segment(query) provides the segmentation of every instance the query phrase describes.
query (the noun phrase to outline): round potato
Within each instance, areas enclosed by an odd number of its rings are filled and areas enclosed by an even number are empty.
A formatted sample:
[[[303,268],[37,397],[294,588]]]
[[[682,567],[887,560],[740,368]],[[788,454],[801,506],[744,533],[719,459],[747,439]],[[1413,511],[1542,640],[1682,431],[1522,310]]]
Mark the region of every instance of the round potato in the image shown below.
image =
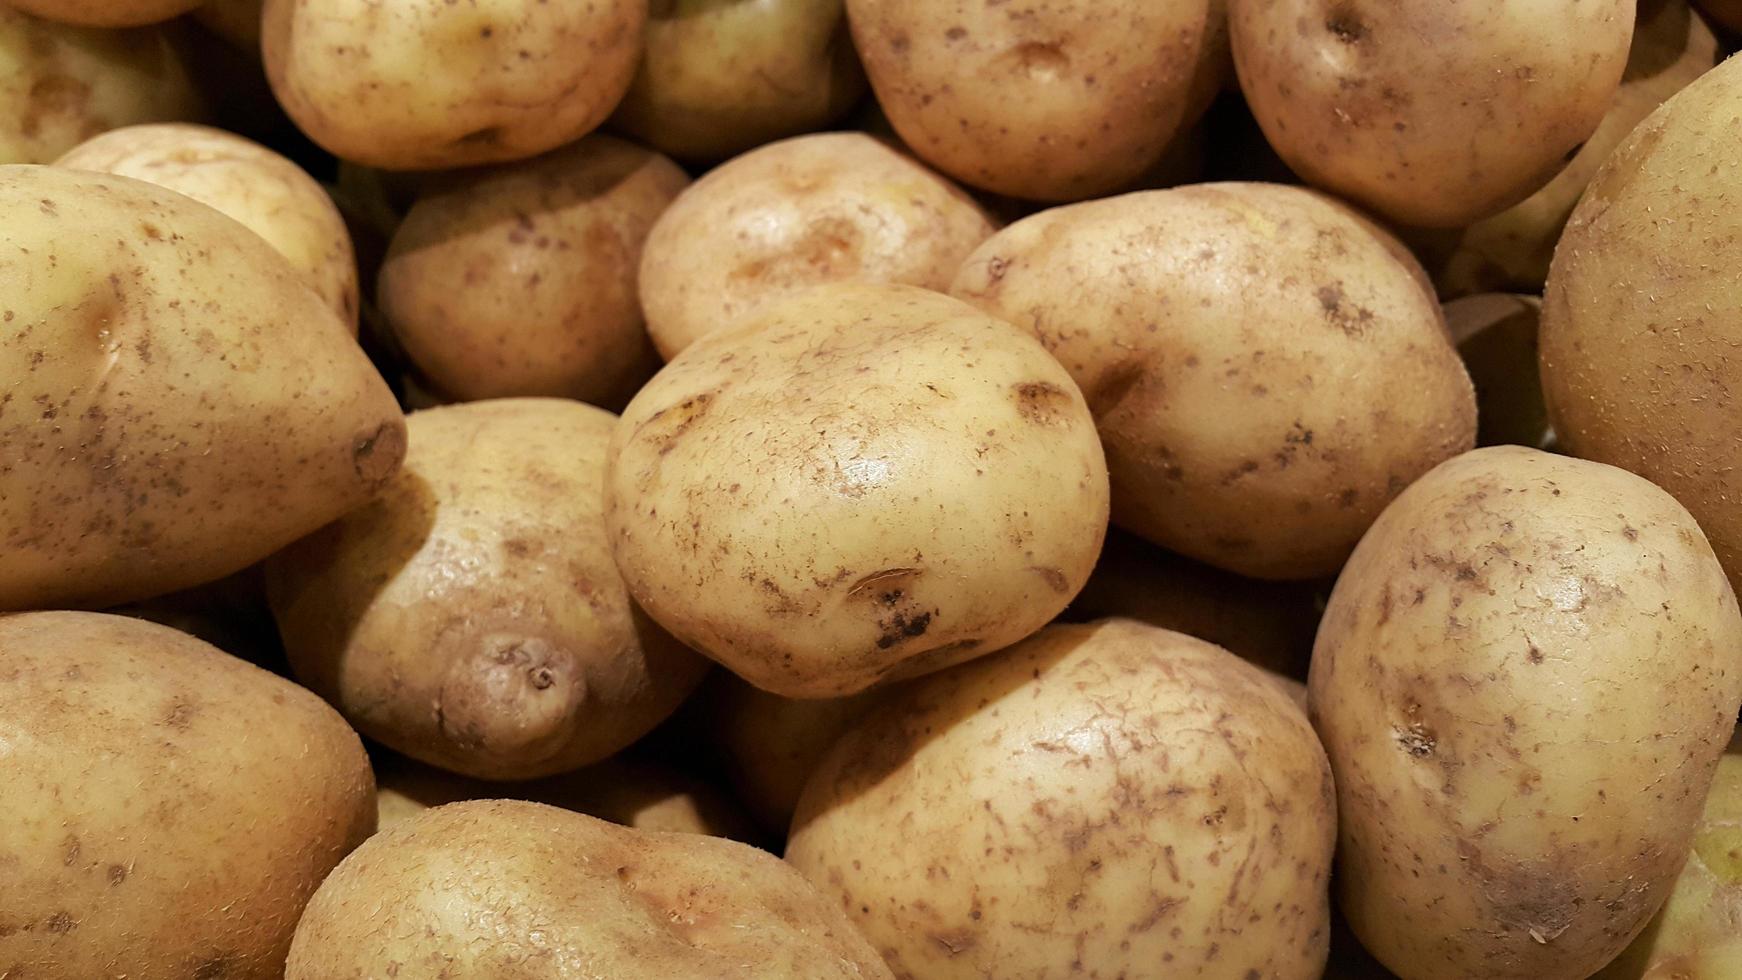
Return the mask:
[[[0,617],[0,845],[5,885],[0,897],[0,976],[48,980],[86,978],[277,980],[303,906],[329,871],[374,829],[373,788],[368,762],[357,736],[318,697],[172,629],[134,619],[91,613],[31,613]]]
[[[1379,960],[1411,980],[1581,980],[1620,953],[1663,903],[1688,852],[1703,798],[1742,704],[1742,615],[1721,568],[1691,516],[1666,493],[1624,470],[1520,447],[1475,450],[1437,467],[1395,500],[1364,538],[1337,583],[1315,645],[1309,684],[1314,718],[1335,772],[1340,818],[1338,899],[1354,931]]]
[[[850,915],[899,976],[941,980],[1168,976],[1317,980],[1326,963],[1335,814],[1330,769],[1305,716],[1255,668],[1209,643],[1132,621],[1111,620],[1089,625],[1053,626],[1005,653],[916,682],[837,741],[805,789],[785,857]]]
[[[1611,105],[1626,65],[1633,22],[1633,0],[1544,0],[1540,2],[1412,0],[1228,0],[1233,52],[1242,89],[1270,143],[1295,171],[1310,182],[1409,226],[1459,227],[1502,211],[1542,188],[1596,129]]]
[[[654,221],[689,182],[683,171],[661,155],[609,136],[595,135],[531,160],[457,174],[432,186],[411,209],[396,232],[380,273],[378,300],[392,330],[413,363],[433,388],[455,400],[524,396],[562,396],[619,409],[661,363],[644,328],[636,285],[642,248]]]
[[[1514,444],[1546,449],[1554,444],[1554,432],[1549,422],[1538,371],[1538,333],[1541,304],[1537,297],[1505,294],[1483,294],[1461,298],[1445,305],[1443,310],[1448,327],[1474,385],[1478,407],[1478,446]]]
[[[988,215],[959,189],[906,156],[861,133],[837,133],[799,137],[762,147],[713,169],[683,193],[654,226],[643,253],[639,290],[648,330],[661,355],[669,360],[700,336],[742,322],[770,304],[816,284],[844,281],[889,282],[944,289],[955,267],[995,229]]]
[[[948,297],[910,286],[839,284],[816,288],[771,308],[737,329],[703,338],[670,363],[632,400],[612,438],[606,518],[615,557],[632,594],[666,629],[760,688],[789,697],[834,697],[970,659],[1015,642],[1050,621],[1081,588],[1101,547],[1107,516],[1106,469],[1086,405],[1069,376],[1031,336]]]
[[[203,0],[6,0],[6,6],[27,14],[67,24],[101,28],[118,28],[142,26],[170,20],[198,7]]]
[[[417,760],[485,779],[524,779],[564,772],[604,759],[640,737],[669,715],[701,680],[707,662],[660,631],[631,603],[612,561],[601,515],[606,445],[618,423],[604,410],[561,400],[515,399],[436,408],[409,416],[406,466],[379,499],[274,556],[267,565],[268,593],[297,678],[333,703],[365,734]]]
[[[694,980],[891,980],[891,975],[865,940],[794,871],[767,853],[735,842],[696,835],[643,832],[535,803],[496,800],[457,803],[426,811],[366,842],[321,885],[298,928],[285,973],[286,980],[323,980],[391,976],[441,976],[450,980],[593,980],[598,977]]]
[[[1053,209],[1011,225],[978,248],[961,269],[950,291],[982,309],[1033,331],[1076,379],[1094,413],[1111,473],[1114,522],[1174,551],[1243,575],[1273,580],[1332,575],[1385,504],[1421,473],[1473,445],[1476,423],[1472,386],[1444,332],[1439,310],[1397,248],[1344,206],[1311,191],[1278,185],[1225,183],[1140,193]]]

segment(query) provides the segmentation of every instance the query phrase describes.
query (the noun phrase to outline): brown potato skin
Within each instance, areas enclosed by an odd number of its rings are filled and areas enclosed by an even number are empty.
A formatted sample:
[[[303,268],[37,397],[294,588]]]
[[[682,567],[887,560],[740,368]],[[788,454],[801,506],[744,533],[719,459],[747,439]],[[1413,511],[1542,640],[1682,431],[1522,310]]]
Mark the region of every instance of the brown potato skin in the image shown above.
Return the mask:
[[[1662,904],[1688,852],[1701,803],[1742,704],[1742,617],[1721,568],[1689,514],[1667,494],[1623,470],[1519,447],[1495,447],[1468,453],[1438,467],[1398,498],[1367,534],[1337,583],[1318,636],[1309,683],[1313,717],[1336,774],[1341,832],[1337,881],[1340,905],[1360,940],[1378,959],[1412,980],[1581,980],[1618,954]]]
[[[170,20],[199,6],[201,0],[7,0],[7,6],[27,14],[67,24],[100,28],[122,28],[142,26]]]
[[[4,766],[0,766],[0,844],[6,883],[0,894],[0,976],[52,980],[124,976],[135,980],[186,980],[193,977],[277,980],[303,906],[328,872],[374,830],[374,785],[361,743],[335,712],[303,689],[167,627],[119,616],[52,612],[0,616],[0,717],[4,717]]]

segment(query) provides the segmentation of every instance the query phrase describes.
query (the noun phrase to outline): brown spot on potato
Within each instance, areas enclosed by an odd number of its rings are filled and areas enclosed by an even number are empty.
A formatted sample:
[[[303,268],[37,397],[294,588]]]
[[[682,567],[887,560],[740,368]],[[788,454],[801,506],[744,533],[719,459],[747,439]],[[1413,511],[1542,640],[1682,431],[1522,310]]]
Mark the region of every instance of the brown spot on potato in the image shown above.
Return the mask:
[[[129,874],[129,870],[126,866],[119,864],[110,864],[107,869],[106,876],[108,881],[111,886],[119,885],[125,881]]]
[[[1325,27],[1340,43],[1352,45],[1359,43],[1368,36],[1368,28],[1355,10],[1349,4],[1342,4],[1333,8],[1326,18]]]
[[[1049,567],[1031,566],[1031,570],[1040,575],[1043,579],[1053,590],[1062,594],[1069,591],[1069,582],[1063,571],[1055,567]]]
[[[1407,727],[1394,729],[1394,736],[1400,747],[1414,757],[1423,758],[1433,755],[1437,743],[1434,734],[1419,722],[1415,722]]]
[[[182,698],[176,698],[169,703],[161,721],[162,726],[181,731],[186,731],[191,725],[193,717],[199,712],[197,706]]]
[[[77,923],[69,912],[63,910],[55,913],[44,922],[44,929],[48,932],[54,934],[65,934],[77,929]]]
[[[651,416],[639,428],[645,430],[657,424],[666,429],[656,437],[659,441],[658,455],[664,456],[669,453],[679,439],[695,425],[698,420],[708,412],[715,397],[716,392],[705,392],[686,399],[677,405],[663,409]]]
[[[929,627],[934,614],[928,611],[912,615],[899,611],[889,618],[878,623],[882,632],[876,641],[878,649],[886,649],[904,641],[923,635]]]
[[[1051,425],[1064,422],[1070,399],[1066,391],[1053,383],[1045,381],[1018,382],[1013,386],[1019,413],[1028,422],[1039,425]]]
[[[233,957],[227,954],[214,954],[203,961],[194,968],[193,975],[194,980],[224,980],[232,974],[234,962]]]
[[[914,567],[897,567],[883,569],[863,576],[848,589],[849,597],[858,597],[868,594],[874,594],[880,597],[882,602],[889,603],[900,597],[911,582],[923,573],[921,569]]]
[[[940,933],[932,933],[931,938],[945,951],[945,955],[953,957],[968,951],[977,945],[977,936],[964,929]]]

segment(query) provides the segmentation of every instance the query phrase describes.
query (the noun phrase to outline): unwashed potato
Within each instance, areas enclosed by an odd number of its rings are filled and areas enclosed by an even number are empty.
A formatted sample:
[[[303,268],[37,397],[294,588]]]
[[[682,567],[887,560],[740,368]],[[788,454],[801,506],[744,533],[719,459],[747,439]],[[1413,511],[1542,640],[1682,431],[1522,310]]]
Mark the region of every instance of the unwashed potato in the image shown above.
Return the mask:
[[[328,872],[375,828],[370,768],[358,738],[332,710],[306,691],[167,627],[118,616],[84,613],[31,613],[0,617],[0,866],[0,976],[25,980],[86,980],[90,978],[272,980],[280,977],[291,937],[305,903]]]
[[[1479,294],[1455,300],[1442,307],[1447,325],[1473,383],[1478,407],[1478,446],[1514,444],[1547,449],[1554,443],[1554,432],[1549,421],[1538,370],[1538,333],[1541,305],[1537,297],[1506,294]]]
[[[990,3],[985,0],[846,0],[853,36],[877,98],[901,138],[918,156],[959,180],[1005,195],[1047,201],[1076,200],[1125,188],[1163,157],[1170,143],[1196,123],[1228,73],[1225,0],[1020,0],[1014,3]]]
[[[1146,192],[1052,209],[1012,225],[977,248],[958,273],[951,293],[1033,332],[1070,371],[1094,413],[1111,474],[1114,521],[1154,542],[1238,574],[1273,580],[1332,575],[1385,504],[1427,469],[1473,445],[1477,418],[1471,384],[1444,332],[1439,310],[1396,245],[1347,208],[1315,192],[1279,185],[1223,183]]]
[[[0,172],[0,250],[7,255],[0,303],[0,431],[0,609],[111,605],[177,590],[234,573],[372,498],[392,477],[404,456],[404,420],[389,390],[333,312],[269,244],[229,218],[178,193],[128,178],[42,166],[2,166]]]
[[[644,329],[636,285],[643,244],[656,218],[689,182],[683,171],[662,155],[606,135],[595,135],[531,160],[463,172],[430,186],[398,227],[381,271],[378,301],[398,341],[431,386],[457,400],[536,395],[569,397],[613,408],[620,408],[661,363]]]
[[[1731,32],[1742,32],[1742,0],[1697,0],[1699,7],[1713,20]]]
[[[195,19],[202,25],[237,47],[258,57],[260,53],[261,23],[264,0],[205,0],[194,12]]]
[[[396,975],[454,980],[594,980],[601,977],[683,980],[887,980],[892,976],[865,940],[792,869],[764,851],[715,837],[638,831],[540,804],[497,800],[456,803],[427,811],[369,839],[329,877],[308,906],[290,953],[285,980],[359,980]]]
[[[1069,376],[1030,335],[948,297],[910,286],[838,284],[814,289],[768,309],[742,326],[701,339],[672,361],[632,400],[612,438],[605,513],[614,555],[632,594],[666,629],[760,688],[789,697],[838,697],[980,656],[1019,640],[1052,619],[1081,587],[1101,546],[1107,518],[1106,469],[1087,408]]]
[[[285,110],[314,141],[337,156],[366,165],[403,170],[451,168],[526,158],[571,142],[602,123],[626,91],[640,55],[647,0],[497,0],[491,3],[383,2],[379,0],[266,0],[261,28],[264,62],[273,88]]]
[[[101,28],[122,28],[148,25],[170,20],[199,6],[202,0],[6,0],[6,6],[27,14],[67,24]]]
[[[838,741],[805,788],[785,857],[845,910],[900,976],[942,980],[1144,976],[1317,980],[1326,962],[1329,921],[1328,887],[1336,820],[1330,770],[1303,712],[1250,665],[1209,643],[1132,621],[1110,620],[1088,625],[1053,626],[1007,652],[915,682]]]
[[[1309,684],[1314,719],[1334,769],[1340,813],[1338,900],[1354,931],[1378,959],[1409,980],[1581,980],[1622,951],[1666,899],[1691,845],[1702,802],[1742,704],[1742,615],[1721,568],[1691,516],[1665,492],[1620,469],[1514,446],[1475,450],[1437,468],[1395,500],[1364,538],[1337,583],[1315,645]]]
[[[1244,93],[1272,146],[1309,182],[1410,226],[1457,227],[1493,215],[1537,192],[1594,132],[1611,105],[1627,61],[1634,6],[1632,0],[1467,0],[1455,4],[1439,0],[1228,0],[1234,59]]]

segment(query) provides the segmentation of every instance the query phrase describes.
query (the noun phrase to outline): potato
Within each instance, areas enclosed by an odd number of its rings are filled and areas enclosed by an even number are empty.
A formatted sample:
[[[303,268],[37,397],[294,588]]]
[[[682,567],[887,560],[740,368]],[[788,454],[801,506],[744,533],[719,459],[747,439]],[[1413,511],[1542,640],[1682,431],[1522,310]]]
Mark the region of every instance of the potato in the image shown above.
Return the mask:
[[[959,189],[903,155],[860,133],[837,133],[800,137],[765,146],[719,166],[690,186],[658,220],[646,242],[640,270],[639,293],[650,336],[667,361],[702,335],[743,322],[773,303],[817,284],[844,281],[891,282],[943,290],[957,264],[994,230],[990,217]]]
[[[1494,447],[1471,452],[1439,466],[1400,495],[1367,533],[1336,585],[1316,642],[1309,683],[1314,719],[1335,771],[1340,817],[1338,899],[1354,931],[1380,961],[1411,980],[1586,978],[1620,952],[1662,904],[1688,851],[1703,797],[1742,703],[1742,616],[1720,566],[1690,515],[1666,493],[1623,470],[1519,447]]]
[[[1537,340],[1541,306],[1537,297],[1506,294],[1481,294],[1454,300],[1443,307],[1447,325],[1474,384],[1478,407],[1478,446],[1514,444],[1547,449],[1554,441],[1537,369],[1538,353]]]
[[[7,6],[23,13],[66,24],[102,28],[121,28],[148,25],[170,20],[199,6],[202,0],[5,0]]]
[[[377,0],[266,0],[261,27],[264,61],[273,89],[285,110],[316,143],[336,155],[365,165],[402,170],[439,169],[509,161],[533,156],[575,140],[602,123],[626,91],[640,55],[647,0],[496,0],[490,3],[381,2]]]
[[[264,0],[205,0],[192,14],[200,24],[232,44],[256,57],[260,57],[261,21]]]
[[[1207,107],[1228,71],[1225,0],[1121,0],[1115,3],[1063,0],[988,3],[983,0],[846,0],[853,36],[878,100],[901,138],[918,156],[959,180],[1002,194],[1045,201],[1067,201],[1105,194],[1126,186],[1162,158],[1171,142],[1191,127]]]
[[[1731,59],[1685,89],[1640,125],[1597,175],[1571,219],[1555,257],[1545,295],[1539,339],[1542,381],[1551,419],[1563,447],[1576,455],[1624,467],[1667,489],[1699,519],[1736,587],[1742,582],[1742,441],[1737,440],[1733,399],[1742,392],[1742,353],[1735,347],[1742,287],[1733,271],[1742,263],[1742,158],[1712,151],[1735,140],[1734,120],[1742,110],[1742,61]]]
[[[1707,16],[1732,33],[1742,32],[1742,0],[1696,0],[1700,8]]]
[[[1633,0],[1501,0],[1364,2],[1357,0],[1228,0],[1234,59],[1243,91],[1273,148],[1307,181],[1409,226],[1458,227],[1498,213],[1541,189],[1600,125],[1624,73],[1633,21]]]
[[[218,129],[188,124],[162,123],[138,125],[111,130],[79,145],[55,161],[56,166],[109,173],[144,180],[189,196],[239,221],[273,246],[355,333],[358,319],[357,266],[343,217],[321,186],[294,162],[248,139]]]
[[[0,976],[32,980],[228,978],[234,980],[278,979],[299,915],[324,876],[374,829],[373,783],[361,743],[334,712],[306,691],[169,628],[116,615],[54,612],[0,616],[0,849],[5,885],[0,901]]]
[[[582,815],[530,802],[480,801],[446,805],[421,814],[367,841],[327,879],[308,907],[290,953],[285,980],[334,980],[395,975],[470,980],[592,980],[599,977],[675,980],[854,980],[891,977],[870,946],[792,870],[767,853],[736,842],[688,834],[661,834],[622,828]]]
[[[984,243],[963,265],[950,292],[1033,332],[1070,371],[1094,412],[1111,473],[1114,522],[1164,547],[1242,575],[1271,579],[1305,579],[1333,574],[1383,506],[1417,476],[1473,444],[1476,419],[1472,387],[1444,333],[1437,306],[1390,244],[1345,207],[1310,191],[1277,185],[1230,183],[1188,186],[1056,208],[1016,223]]]
[[[839,740],[806,786],[785,857],[847,911],[900,977],[1042,980],[1072,976],[1318,979],[1326,961],[1335,812],[1329,767],[1303,713],[1251,666],[1209,643],[1132,621],[1110,620],[1094,624],[1055,626],[1000,655],[918,681]]]
[[[613,119],[615,126],[662,151],[683,159],[716,160],[780,139],[823,127],[842,117],[865,92],[865,79],[849,38],[842,0],[766,0],[750,3],[716,3],[694,0],[655,0],[651,7],[642,62]]]
[[[836,283],[802,293],[733,330],[699,340],[664,368],[630,403],[612,437],[605,512],[613,553],[631,592],[652,617],[688,644],[764,690],[789,697],[837,697],[983,655],[1032,634],[1062,610],[1087,577],[1102,543],[1107,515],[1106,469],[1086,405],[1071,379],[1032,337],[950,298],[911,286]]]
[[[0,609],[111,605],[185,588],[233,573],[370,499],[393,477],[404,453],[404,422],[390,392],[334,314],[270,245],[230,219],[177,193],[127,178],[39,166],[0,166],[0,247],[8,256],[0,317],[0,438],[8,453],[0,470]]]
[[[619,409],[661,363],[645,331],[635,286],[642,247],[656,218],[689,182],[684,172],[664,156],[609,136],[595,135],[537,158],[486,170],[469,170],[432,186],[415,204],[398,229],[382,268],[378,300],[398,340],[430,385],[458,400],[535,395],[564,396]]]

